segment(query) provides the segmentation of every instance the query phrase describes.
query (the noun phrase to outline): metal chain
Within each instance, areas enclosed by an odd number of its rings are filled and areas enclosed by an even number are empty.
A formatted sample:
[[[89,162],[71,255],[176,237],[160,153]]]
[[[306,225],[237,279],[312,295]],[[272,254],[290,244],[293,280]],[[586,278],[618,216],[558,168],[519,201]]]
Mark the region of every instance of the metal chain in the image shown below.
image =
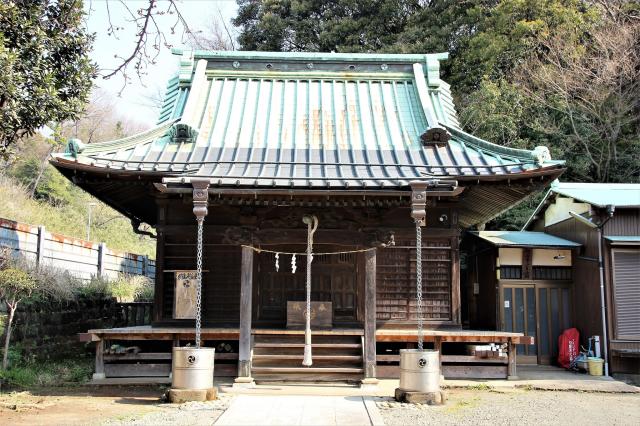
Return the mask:
[[[417,345],[419,350],[423,350],[423,311],[422,288],[422,235],[420,223],[416,220],[416,288],[417,310]]]
[[[200,340],[201,332],[202,289],[202,275],[203,253],[203,226],[204,218],[199,218],[197,222],[197,275],[196,298],[195,334],[195,340],[196,348],[200,348],[201,338]]]

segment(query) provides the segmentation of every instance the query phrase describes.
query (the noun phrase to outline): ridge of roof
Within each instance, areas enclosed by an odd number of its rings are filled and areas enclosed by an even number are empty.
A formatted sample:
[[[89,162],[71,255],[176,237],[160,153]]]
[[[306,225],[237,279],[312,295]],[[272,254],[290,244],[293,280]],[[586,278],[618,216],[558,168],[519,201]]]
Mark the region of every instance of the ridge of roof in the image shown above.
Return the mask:
[[[429,60],[446,60],[449,56],[448,52],[444,52],[428,54],[396,54],[374,53],[352,53],[320,52],[278,52],[256,51],[225,51],[193,50],[174,48],[172,50],[173,55],[183,55],[191,51],[194,59],[229,59],[262,60],[299,61],[314,60],[318,61],[359,62],[396,62],[404,63],[425,62]]]
[[[160,137],[164,136],[171,127],[180,120],[178,118],[163,123],[145,131],[126,137],[110,141],[87,144],[81,144],[80,149],[71,147],[71,144],[76,143],[77,139],[70,139],[63,154],[77,157],[79,153],[83,156],[100,153],[111,152],[132,148],[140,144],[155,140]],[[54,153],[53,156],[60,156],[60,153]]]
[[[534,150],[520,149],[502,146],[477,137],[449,124],[440,122],[440,124],[446,128],[454,135],[458,137],[479,149],[485,150],[503,157],[511,158],[525,162],[534,161],[539,165],[548,164],[560,165],[565,164],[565,160],[551,160],[550,152],[546,146],[537,146]]]

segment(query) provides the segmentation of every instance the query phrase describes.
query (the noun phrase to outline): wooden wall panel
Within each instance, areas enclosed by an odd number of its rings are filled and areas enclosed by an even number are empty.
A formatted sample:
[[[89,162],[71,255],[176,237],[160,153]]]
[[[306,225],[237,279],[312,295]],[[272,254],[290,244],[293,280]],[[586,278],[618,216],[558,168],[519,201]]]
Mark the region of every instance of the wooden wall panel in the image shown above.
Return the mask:
[[[581,335],[581,341],[586,343],[586,339],[590,336],[594,335],[598,335],[602,336],[600,301],[600,289],[598,264],[597,260],[588,259],[583,257],[575,257],[574,262],[573,275],[574,289],[573,293],[574,325],[579,331]]]
[[[614,212],[614,216],[604,225],[604,236],[635,236],[640,235],[640,209],[618,209]]]
[[[382,322],[412,322],[417,320],[416,283],[416,254],[415,243],[408,239],[396,240],[396,247],[379,249],[377,267],[377,321]],[[424,318],[430,321],[452,321],[452,276],[450,239],[423,238],[423,296]]]
[[[216,325],[237,325],[239,320],[241,247],[235,245],[219,245],[205,244],[203,255],[203,319],[207,324]],[[163,314],[163,320],[173,320],[173,312],[175,280],[173,270],[186,270],[195,269],[195,263],[196,247],[194,243],[184,242],[184,236],[178,238],[172,235],[165,235],[166,243],[164,247],[164,259]]]
[[[545,232],[583,245],[579,255],[597,259],[598,255],[598,245],[597,230],[592,229],[572,218],[561,222],[557,223],[545,228]]]

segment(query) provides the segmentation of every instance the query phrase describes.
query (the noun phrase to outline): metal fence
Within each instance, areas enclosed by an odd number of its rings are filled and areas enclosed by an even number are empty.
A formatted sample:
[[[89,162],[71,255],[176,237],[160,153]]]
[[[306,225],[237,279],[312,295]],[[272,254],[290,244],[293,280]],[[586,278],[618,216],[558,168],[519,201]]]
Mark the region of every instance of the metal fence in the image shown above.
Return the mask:
[[[118,274],[141,275],[152,278],[155,276],[155,261],[144,255],[116,251],[107,248],[106,243],[98,243],[70,237],[55,233],[47,232],[44,226],[34,226],[0,218],[0,247],[10,248],[15,253],[35,262],[39,265],[47,265],[65,270],[77,277],[88,281],[93,276],[99,276],[107,278],[116,278]]]

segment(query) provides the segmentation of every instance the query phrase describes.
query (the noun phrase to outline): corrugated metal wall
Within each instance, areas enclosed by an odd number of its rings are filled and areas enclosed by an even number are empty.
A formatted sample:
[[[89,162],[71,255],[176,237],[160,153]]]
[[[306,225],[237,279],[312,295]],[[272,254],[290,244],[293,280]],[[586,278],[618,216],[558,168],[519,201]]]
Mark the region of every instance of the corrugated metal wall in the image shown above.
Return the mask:
[[[155,277],[155,261],[146,256],[110,250],[103,244],[78,239],[54,233],[47,232],[43,226],[38,227],[0,218],[0,247],[8,247],[16,254],[43,265],[48,265],[68,271],[76,277],[86,280],[99,275],[106,277],[115,278],[118,274],[143,275],[151,278]]]

